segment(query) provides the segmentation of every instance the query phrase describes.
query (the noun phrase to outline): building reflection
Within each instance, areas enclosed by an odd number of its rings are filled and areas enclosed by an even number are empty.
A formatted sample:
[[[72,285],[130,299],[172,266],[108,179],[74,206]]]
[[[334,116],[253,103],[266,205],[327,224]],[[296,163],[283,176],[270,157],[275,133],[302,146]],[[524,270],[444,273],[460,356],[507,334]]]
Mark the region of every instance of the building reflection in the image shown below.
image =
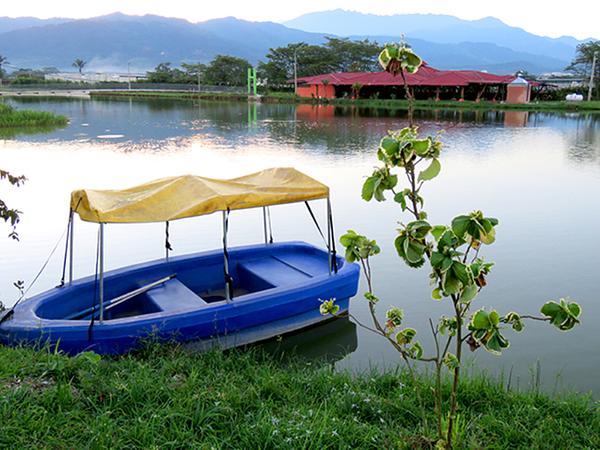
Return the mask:
[[[509,127],[526,127],[528,123],[529,113],[528,111],[504,111],[504,126]]]

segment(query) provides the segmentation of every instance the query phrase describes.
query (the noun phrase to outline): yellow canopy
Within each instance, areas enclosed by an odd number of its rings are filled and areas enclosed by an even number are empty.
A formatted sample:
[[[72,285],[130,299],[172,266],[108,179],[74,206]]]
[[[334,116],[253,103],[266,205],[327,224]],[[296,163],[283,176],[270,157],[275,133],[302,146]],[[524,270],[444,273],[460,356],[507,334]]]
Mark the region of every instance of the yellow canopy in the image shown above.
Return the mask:
[[[71,193],[71,207],[83,220],[100,223],[137,223],[166,221],[209,214],[217,211],[241,209],[298,202],[329,197],[329,187],[292,168],[273,168],[245,176],[228,180],[221,180],[189,175],[164,178],[124,190],[76,190]]]

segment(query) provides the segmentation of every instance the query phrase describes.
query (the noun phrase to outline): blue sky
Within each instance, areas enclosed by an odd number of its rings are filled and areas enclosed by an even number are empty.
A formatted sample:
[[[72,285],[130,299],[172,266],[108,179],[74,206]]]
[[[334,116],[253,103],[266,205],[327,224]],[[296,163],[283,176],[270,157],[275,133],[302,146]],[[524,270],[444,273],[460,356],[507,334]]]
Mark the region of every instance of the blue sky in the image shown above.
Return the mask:
[[[340,8],[375,14],[428,13],[453,15],[465,19],[477,19],[489,16],[497,17],[509,25],[520,27],[537,34],[554,37],[569,35],[582,39],[590,37],[600,38],[600,2],[596,0],[573,0],[559,5],[549,1],[521,0],[486,1],[482,0],[318,0],[289,1],[245,0],[241,1],[225,0],[218,1],[160,0],[34,0],[26,2],[1,1],[0,15],[5,16],[69,17],[78,18],[91,17],[119,11],[129,14],[152,14],[183,18],[193,22],[227,16],[234,16],[242,19],[262,21],[266,20],[281,22],[309,12]]]

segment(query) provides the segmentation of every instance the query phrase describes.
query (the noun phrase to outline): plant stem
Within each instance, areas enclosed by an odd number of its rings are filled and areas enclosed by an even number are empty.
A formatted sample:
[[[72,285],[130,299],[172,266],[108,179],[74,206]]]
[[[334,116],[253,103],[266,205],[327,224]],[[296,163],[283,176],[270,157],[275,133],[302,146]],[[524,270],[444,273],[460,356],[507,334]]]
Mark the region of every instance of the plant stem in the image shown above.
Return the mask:
[[[457,393],[460,374],[460,370],[462,343],[462,316],[465,311],[460,309],[457,296],[453,293],[452,297],[457,323],[456,346],[456,357],[458,361],[458,365],[454,369],[453,380],[451,394],[451,401],[446,440],[448,449],[452,448],[453,429],[457,408]]]
[[[406,96],[408,103],[408,114],[409,126],[413,128],[414,121],[413,117],[414,107],[414,99],[408,85],[404,71],[402,68],[400,72],[402,78]]]
[[[438,333],[433,324],[433,323],[430,317],[429,322],[430,326],[433,336],[435,344],[436,350],[436,369],[435,390],[434,394],[435,400],[435,410],[437,418],[437,423],[438,439],[443,439],[442,416],[442,405],[441,382],[441,370],[442,368],[440,356],[440,349],[438,337]]]

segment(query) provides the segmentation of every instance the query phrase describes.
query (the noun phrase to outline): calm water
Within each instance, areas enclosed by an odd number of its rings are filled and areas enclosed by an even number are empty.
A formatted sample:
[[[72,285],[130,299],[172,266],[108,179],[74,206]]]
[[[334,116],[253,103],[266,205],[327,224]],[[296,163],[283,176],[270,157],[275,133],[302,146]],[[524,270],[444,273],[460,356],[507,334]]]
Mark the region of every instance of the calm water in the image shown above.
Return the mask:
[[[70,190],[78,188],[122,188],[160,177],[188,173],[217,177],[233,177],[272,166],[293,166],[330,185],[338,235],[349,227],[378,240],[384,251],[374,262],[375,288],[382,299],[381,314],[391,303],[405,308],[406,324],[422,331],[422,340],[430,346],[426,319],[449,312],[448,305],[431,300],[426,270],[411,270],[398,260],[392,245],[400,213],[393,203],[365,203],[359,198],[362,179],[377,163],[374,152],[381,136],[388,130],[405,126],[403,112],[325,107],[148,101],[20,101],[15,106],[54,111],[69,116],[71,124],[63,130],[33,135],[0,137],[0,166],[13,172],[26,174],[30,180],[21,189],[2,188],[2,198],[25,211],[19,229],[21,243],[0,238],[0,298],[10,305],[18,295],[12,284],[17,278],[30,282],[65,228]],[[502,312],[513,310],[535,314],[546,300],[569,296],[583,305],[583,325],[565,334],[545,324],[531,323],[523,334],[507,333],[512,345],[501,358],[478,352],[478,362],[490,373],[507,376],[512,371],[512,386],[528,387],[535,367],[540,366],[542,386],[549,391],[565,389],[600,393],[600,310],[598,272],[600,265],[600,115],[442,111],[420,114],[421,129],[429,133],[445,127],[442,175],[425,187],[426,208],[433,223],[447,223],[456,215],[478,209],[501,220],[496,244],[485,250],[484,256],[496,262],[488,287],[476,301],[478,305],[492,305]],[[383,340],[347,322],[314,330],[284,341],[285,346],[299,345],[307,355],[330,354],[338,366],[361,369],[395,363],[398,357]],[[163,256],[163,225],[109,225],[106,234],[106,264],[112,268]],[[170,232],[175,254],[220,247],[220,219],[217,215],[174,222]],[[320,238],[303,206],[291,205],[272,208],[275,240],[301,239],[320,245]],[[77,221],[75,233],[76,277],[93,273],[96,226]],[[263,233],[260,211],[233,212],[231,224],[231,245],[260,241]],[[36,293],[56,285],[60,276],[62,244],[31,293]],[[359,296],[352,305],[353,313],[367,322],[366,302]],[[317,211],[324,220],[324,205],[318,205]]]

